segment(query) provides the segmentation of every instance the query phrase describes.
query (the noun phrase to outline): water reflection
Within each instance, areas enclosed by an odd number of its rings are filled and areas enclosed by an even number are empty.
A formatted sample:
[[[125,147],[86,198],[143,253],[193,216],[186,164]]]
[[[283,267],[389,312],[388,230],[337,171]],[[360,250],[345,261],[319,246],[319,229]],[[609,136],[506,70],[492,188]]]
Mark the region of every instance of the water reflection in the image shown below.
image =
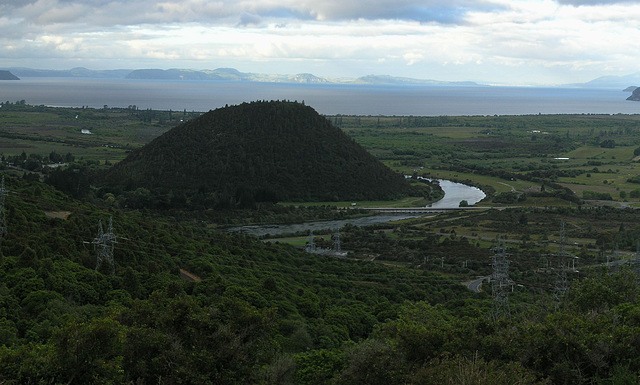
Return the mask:
[[[241,232],[257,236],[285,234],[307,231],[332,230],[338,230],[348,223],[358,226],[366,226],[393,221],[430,215],[431,214],[383,214],[360,218],[340,220],[310,222],[295,224],[243,226],[231,228],[227,231],[234,232]],[[459,207],[460,201],[466,200],[469,205],[473,205],[485,198],[486,195],[478,188],[471,186],[446,180],[439,180],[441,187],[445,193],[444,197],[430,206],[434,208],[446,208]]]
[[[486,197],[486,194],[481,190],[479,188],[447,180],[438,180],[442,189],[445,193],[445,196],[440,200],[432,204],[431,207],[436,208],[448,208],[459,207],[459,205],[462,200],[466,200],[469,205],[474,205]]]

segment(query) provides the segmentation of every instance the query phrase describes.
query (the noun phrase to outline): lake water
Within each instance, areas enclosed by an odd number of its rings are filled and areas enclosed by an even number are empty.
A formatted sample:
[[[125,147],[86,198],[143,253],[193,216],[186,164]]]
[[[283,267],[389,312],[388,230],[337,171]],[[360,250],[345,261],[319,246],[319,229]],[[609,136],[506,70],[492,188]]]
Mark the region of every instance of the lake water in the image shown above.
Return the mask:
[[[342,220],[309,222],[297,224],[242,226],[229,229],[230,232],[241,232],[257,236],[285,234],[289,234],[306,231],[331,230],[338,230],[348,223],[357,226],[366,226],[393,221],[424,216],[433,214],[379,214],[371,216],[360,218]],[[439,180],[440,184],[446,195],[440,200],[431,205],[435,208],[446,208],[459,207],[460,200],[466,200],[470,205],[474,204],[485,198],[485,194],[479,188],[445,180]]]
[[[630,93],[609,89],[499,87],[443,87],[409,86],[341,85],[315,85],[247,82],[185,81],[173,81],[118,79],[24,78],[19,81],[0,81],[0,101],[10,101],[25,100],[28,104],[39,105],[101,108],[105,105],[112,107],[127,107],[132,104],[142,109],[205,111],[229,105],[258,100],[292,100],[303,101],[324,115],[403,115],[426,116],[495,115],[556,114],[640,114],[640,102],[625,101]]]

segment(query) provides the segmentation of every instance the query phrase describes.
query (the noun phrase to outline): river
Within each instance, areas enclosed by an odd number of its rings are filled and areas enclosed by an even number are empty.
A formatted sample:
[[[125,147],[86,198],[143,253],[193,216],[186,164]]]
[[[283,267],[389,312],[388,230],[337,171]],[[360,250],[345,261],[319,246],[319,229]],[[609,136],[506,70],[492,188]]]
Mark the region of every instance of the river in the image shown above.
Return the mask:
[[[382,214],[359,218],[329,221],[319,221],[294,224],[242,226],[229,229],[230,232],[241,232],[261,237],[267,235],[288,234],[307,231],[332,230],[338,230],[348,223],[357,226],[366,226],[393,221],[430,215],[422,213],[423,214]],[[459,207],[460,201],[466,200],[469,205],[473,205],[485,198],[484,192],[476,187],[471,186],[446,180],[439,180],[441,187],[445,194],[442,199],[432,204],[431,207],[436,208],[446,208]]]
[[[465,199],[470,206],[471,206],[477,203],[486,197],[486,194],[479,188],[447,180],[438,180],[442,189],[445,193],[445,196],[440,200],[432,204],[431,207],[436,208],[446,208],[459,207],[460,202]]]

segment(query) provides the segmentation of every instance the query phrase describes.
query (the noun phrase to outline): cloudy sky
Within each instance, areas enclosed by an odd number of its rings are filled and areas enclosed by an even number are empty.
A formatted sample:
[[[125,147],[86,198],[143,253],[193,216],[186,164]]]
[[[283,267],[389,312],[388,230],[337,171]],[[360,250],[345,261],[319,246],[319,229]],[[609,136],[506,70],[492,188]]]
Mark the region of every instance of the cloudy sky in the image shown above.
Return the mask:
[[[243,72],[290,74],[306,72],[325,77],[353,77],[376,74],[451,81],[468,80],[486,83],[515,84],[557,84],[587,81],[602,75],[625,75],[640,71],[640,1],[557,0],[193,0],[0,0],[0,67],[21,67],[63,69],[82,66],[92,69],[163,68],[211,69],[231,66]]]

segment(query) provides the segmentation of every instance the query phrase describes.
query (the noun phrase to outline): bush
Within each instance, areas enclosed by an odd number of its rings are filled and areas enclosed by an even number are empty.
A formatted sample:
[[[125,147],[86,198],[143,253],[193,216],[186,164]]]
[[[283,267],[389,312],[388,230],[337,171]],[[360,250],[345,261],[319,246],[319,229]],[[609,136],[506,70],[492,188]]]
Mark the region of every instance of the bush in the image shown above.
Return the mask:
[[[514,192],[503,192],[498,194],[493,198],[493,202],[497,203],[501,203],[508,204],[517,202],[519,197],[518,193]]]
[[[613,200],[612,196],[608,193],[603,193],[592,191],[585,190],[584,192],[583,190],[583,199],[588,200]]]

